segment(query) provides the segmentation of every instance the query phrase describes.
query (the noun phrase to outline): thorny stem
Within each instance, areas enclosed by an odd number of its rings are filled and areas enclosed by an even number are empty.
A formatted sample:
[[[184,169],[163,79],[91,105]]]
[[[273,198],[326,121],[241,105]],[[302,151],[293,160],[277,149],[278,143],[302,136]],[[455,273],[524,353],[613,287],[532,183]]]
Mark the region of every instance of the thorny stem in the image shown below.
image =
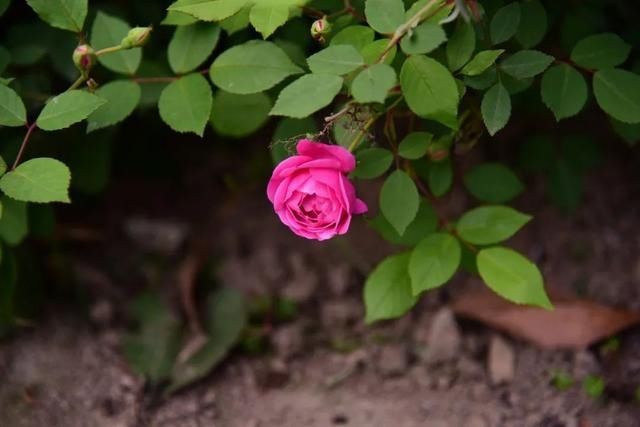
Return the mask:
[[[368,130],[375,122],[377,118],[377,116],[375,116],[370,118],[360,130],[348,148],[349,152],[354,152],[355,150],[362,141]]]
[[[36,122],[35,122],[28,126],[27,133],[26,133],[15,160],[11,169],[11,170],[15,170],[16,168],[19,164],[22,156],[33,132],[36,128],[37,126]]]
[[[376,62],[378,63],[382,63],[391,49],[396,45],[397,45],[404,35],[412,29],[416,27],[420,22],[434,15],[443,7],[447,4],[443,3],[440,7],[434,9],[431,13],[427,14],[433,6],[441,0],[431,0],[413,16],[403,24],[397,28],[389,42]]]
[[[368,119],[362,128],[361,128],[356,136],[347,149],[351,152],[354,152],[362,141],[367,132],[379,117],[383,114],[392,110],[402,101],[403,97],[400,96],[386,109],[384,113],[380,113],[375,115]]]
[[[83,74],[79,77],[74,82],[67,90],[68,91],[70,91],[76,89],[82,85],[88,78],[89,77]]]
[[[37,128],[37,121],[34,121],[31,125],[27,125],[27,131],[20,147],[17,155],[12,166],[11,170],[15,170],[19,164],[28,144],[33,133]],[[82,75],[66,90],[69,91],[76,89],[82,85],[88,78],[86,75]]]
[[[104,48],[95,52],[95,55],[97,56],[106,55],[104,54],[114,53],[123,50],[123,46],[117,45],[119,46],[115,46]]]
[[[179,79],[184,75],[179,75],[177,76],[168,76],[146,77],[132,77],[129,79],[130,81],[142,84],[149,83],[169,83]],[[200,74],[205,74],[209,73],[209,69],[204,69],[197,72]]]
[[[426,197],[433,208],[438,218],[440,225],[450,233],[459,239],[468,249],[474,253],[478,253],[478,249],[475,246],[461,238],[458,234],[454,226],[452,226],[446,215],[441,212],[438,208],[438,202],[431,192],[426,187],[424,184],[416,174],[414,168],[409,164],[408,171],[419,191]]]
[[[346,103],[344,107],[340,110],[338,112],[324,118],[325,123],[329,124],[336,120],[348,112],[353,104],[353,101]]]

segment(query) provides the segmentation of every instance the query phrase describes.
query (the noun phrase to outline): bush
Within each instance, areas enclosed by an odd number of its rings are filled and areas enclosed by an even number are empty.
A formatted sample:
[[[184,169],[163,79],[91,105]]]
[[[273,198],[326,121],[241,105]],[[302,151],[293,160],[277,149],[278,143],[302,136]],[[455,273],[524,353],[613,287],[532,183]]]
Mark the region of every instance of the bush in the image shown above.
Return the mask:
[[[126,119],[155,126],[156,116],[145,112],[157,106],[161,120],[176,132],[236,139],[254,135],[271,122],[276,124],[273,140],[251,150],[270,151],[277,166],[267,194],[284,223],[302,237],[324,240],[347,232],[352,216],[375,210],[358,199],[350,180],[382,180],[377,216],[367,215],[368,223],[387,240],[404,248],[375,267],[363,287],[367,322],[401,316],[413,306],[423,292],[445,285],[460,268],[479,275],[489,288],[510,301],[552,309],[539,268],[521,253],[502,245],[533,218],[507,205],[525,190],[523,173],[541,174],[547,180],[550,201],[569,214],[580,204],[582,175],[599,163],[599,145],[588,135],[572,134],[563,123],[580,114],[608,123],[610,130],[630,145],[640,139],[640,63],[631,48],[639,36],[627,2],[592,0],[572,9],[563,4],[533,0],[512,1],[440,0],[181,0],[165,5],[149,2],[118,3],[81,0],[27,0],[28,7],[17,1],[0,0],[3,25],[0,35],[0,189],[3,194],[0,204],[0,333],[15,324],[18,281],[16,259],[29,263],[18,248],[30,233],[48,234],[54,211],[42,204],[70,202],[70,194],[98,194],[108,183],[113,144],[125,136],[115,130]],[[546,130],[524,141],[509,141],[521,152],[518,164],[493,161],[473,166],[459,181],[479,204],[455,219],[442,215],[438,205],[457,183],[459,159],[479,144],[493,145],[492,137],[508,139],[508,123],[527,118]]]

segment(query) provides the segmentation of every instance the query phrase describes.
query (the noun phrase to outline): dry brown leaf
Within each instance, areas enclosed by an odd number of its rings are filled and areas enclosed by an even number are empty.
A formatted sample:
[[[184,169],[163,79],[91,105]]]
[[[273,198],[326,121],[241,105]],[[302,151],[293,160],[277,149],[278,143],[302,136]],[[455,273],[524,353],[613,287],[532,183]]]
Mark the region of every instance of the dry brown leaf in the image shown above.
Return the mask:
[[[550,292],[555,309],[550,311],[533,307],[511,304],[483,286],[465,292],[453,301],[452,308],[455,314],[480,321],[490,326],[532,343],[537,346],[548,349],[583,349],[596,342],[640,322],[640,312],[610,307],[591,301]]]

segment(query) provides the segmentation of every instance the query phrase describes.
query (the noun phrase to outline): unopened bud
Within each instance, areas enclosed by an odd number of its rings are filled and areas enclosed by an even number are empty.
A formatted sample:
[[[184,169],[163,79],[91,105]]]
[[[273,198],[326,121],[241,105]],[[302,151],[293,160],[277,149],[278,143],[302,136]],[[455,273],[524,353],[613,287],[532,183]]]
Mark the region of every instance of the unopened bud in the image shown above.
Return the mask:
[[[72,56],[74,64],[83,75],[87,75],[96,62],[96,57],[94,49],[89,45],[85,44],[81,44],[75,48]]]
[[[324,17],[321,19],[319,19],[313,22],[310,31],[313,38],[320,41],[324,41],[324,36],[330,34],[332,27],[328,20]]]
[[[129,49],[143,46],[149,40],[153,27],[135,27],[129,31],[127,35],[121,42],[121,47],[124,49]]]
[[[427,155],[431,161],[438,162],[447,159],[449,156],[449,149],[448,145],[442,142],[438,141],[430,144],[427,150]]]

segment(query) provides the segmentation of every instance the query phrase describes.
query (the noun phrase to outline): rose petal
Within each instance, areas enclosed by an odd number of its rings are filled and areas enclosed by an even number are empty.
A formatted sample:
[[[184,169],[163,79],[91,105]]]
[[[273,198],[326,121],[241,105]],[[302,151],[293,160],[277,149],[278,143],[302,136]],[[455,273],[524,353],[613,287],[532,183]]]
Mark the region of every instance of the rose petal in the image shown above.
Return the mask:
[[[322,158],[335,158],[340,162],[342,172],[351,172],[355,167],[356,162],[353,154],[343,147],[336,145],[329,145],[304,139],[299,141],[296,147],[298,154],[311,157],[315,159]]]

